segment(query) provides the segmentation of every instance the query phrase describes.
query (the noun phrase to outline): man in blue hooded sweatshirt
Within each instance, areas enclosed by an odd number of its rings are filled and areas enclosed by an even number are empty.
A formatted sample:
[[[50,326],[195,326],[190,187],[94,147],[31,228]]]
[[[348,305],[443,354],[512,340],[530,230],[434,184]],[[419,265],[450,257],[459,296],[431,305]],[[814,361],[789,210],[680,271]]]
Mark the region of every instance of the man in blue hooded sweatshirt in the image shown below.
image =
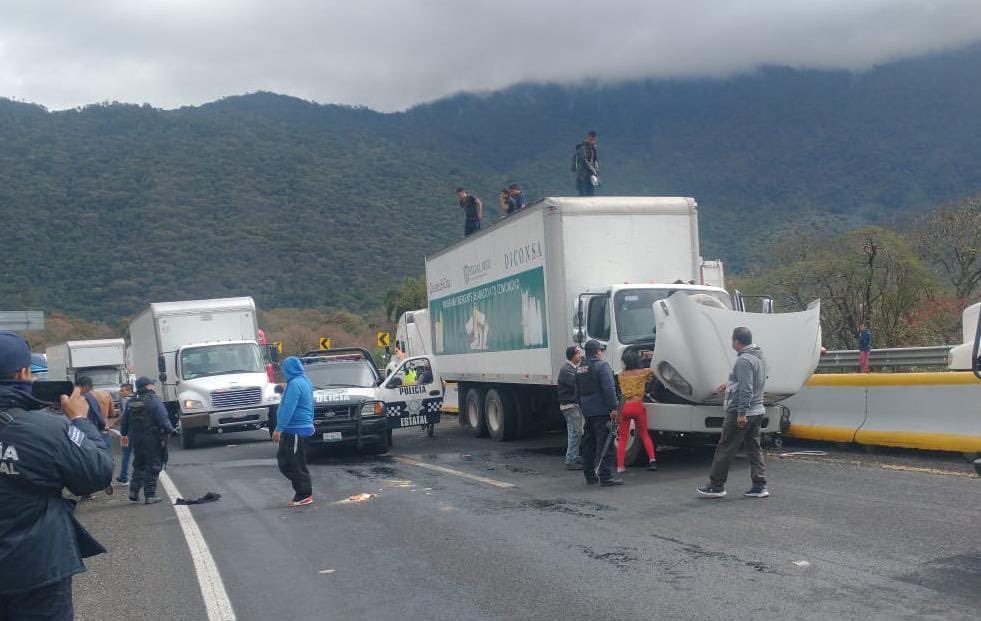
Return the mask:
[[[303,365],[297,357],[291,356],[284,360],[282,368],[288,382],[278,409],[277,424],[271,440],[279,443],[277,458],[280,471],[290,480],[295,492],[293,499],[287,506],[292,507],[308,505],[313,502],[311,478],[306,464],[306,439],[314,433],[313,420],[313,386],[305,375]]]

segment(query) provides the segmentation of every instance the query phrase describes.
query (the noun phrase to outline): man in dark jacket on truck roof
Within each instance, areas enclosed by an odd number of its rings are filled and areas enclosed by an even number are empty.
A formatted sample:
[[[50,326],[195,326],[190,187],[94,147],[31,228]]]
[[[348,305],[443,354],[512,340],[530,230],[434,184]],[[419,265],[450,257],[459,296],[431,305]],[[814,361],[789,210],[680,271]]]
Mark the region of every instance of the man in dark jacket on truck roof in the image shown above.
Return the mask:
[[[611,465],[613,457],[612,443],[607,444],[607,438],[611,430],[612,422],[618,415],[618,401],[614,373],[609,364],[602,359],[602,351],[606,348],[597,340],[588,340],[584,346],[586,358],[577,370],[577,386],[579,393],[579,401],[584,419],[584,433],[582,441],[582,461],[587,484],[594,484],[598,482],[603,486],[623,485],[623,480],[613,477]]]
[[[76,388],[71,397],[60,397],[64,417],[33,397],[30,350],[25,340],[12,332],[0,331],[0,619],[11,621],[26,619],[70,620],[73,615],[72,576],[85,571],[82,559],[107,551],[85,531],[73,515],[74,503],[62,497],[63,487],[80,497],[105,488],[112,480],[113,459],[96,428],[87,420],[88,404]]]
[[[763,400],[767,368],[760,347],[753,344],[751,331],[743,326],[734,330],[732,337],[732,347],[739,353],[727,383],[719,388],[725,392],[724,404],[725,416],[721,435],[710,472],[708,484],[700,486],[697,490],[700,495],[713,498],[726,497],[725,485],[730,467],[739,448],[744,447],[750,464],[753,487],[743,494],[748,497],[765,498],[769,496],[761,444],[761,427],[765,412]]]

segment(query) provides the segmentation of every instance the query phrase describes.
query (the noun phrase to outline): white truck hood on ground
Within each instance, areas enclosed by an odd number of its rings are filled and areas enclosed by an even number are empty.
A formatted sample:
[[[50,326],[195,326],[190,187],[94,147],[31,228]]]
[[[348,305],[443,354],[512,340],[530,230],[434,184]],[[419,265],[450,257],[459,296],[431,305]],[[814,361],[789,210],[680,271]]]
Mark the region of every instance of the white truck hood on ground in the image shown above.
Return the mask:
[[[652,366],[661,381],[680,396],[695,403],[721,403],[721,396],[715,394],[716,389],[726,381],[737,356],[731,345],[733,328],[744,326],[752,330],[755,344],[761,347],[768,371],[765,387],[766,403],[774,403],[798,392],[817,367],[821,346],[820,305],[816,300],[808,310],[802,312],[769,314],[741,312],[701,305],[688,296],[674,295],[655,304],[656,338]],[[661,362],[668,362],[692,387],[692,395],[682,395],[666,381],[659,370]]]

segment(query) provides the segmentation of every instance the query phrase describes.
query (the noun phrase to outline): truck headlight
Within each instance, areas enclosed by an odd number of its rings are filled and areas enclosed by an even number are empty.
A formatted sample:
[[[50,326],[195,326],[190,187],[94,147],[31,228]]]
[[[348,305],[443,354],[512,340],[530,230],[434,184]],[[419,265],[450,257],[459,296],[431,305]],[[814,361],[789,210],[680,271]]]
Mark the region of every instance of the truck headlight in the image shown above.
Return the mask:
[[[195,400],[188,399],[182,401],[182,406],[185,411],[190,410],[202,409],[206,406],[201,400]]]
[[[380,401],[370,401],[362,404],[361,409],[361,416],[364,417],[381,416],[384,412],[384,403]]]
[[[664,383],[666,384],[676,392],[686,396],[691,396],[693,392],[692,386],[685,380],[675,368],[666,361],[661,361],[658,366],[658,373]]]

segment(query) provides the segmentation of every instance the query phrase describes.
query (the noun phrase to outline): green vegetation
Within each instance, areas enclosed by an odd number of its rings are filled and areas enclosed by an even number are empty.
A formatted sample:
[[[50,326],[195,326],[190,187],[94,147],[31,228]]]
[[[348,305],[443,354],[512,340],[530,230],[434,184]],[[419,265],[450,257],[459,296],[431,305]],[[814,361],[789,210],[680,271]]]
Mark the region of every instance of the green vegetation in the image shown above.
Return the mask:
[[[174,110],[112,103],[53,113],[34,105],[0,99],[0,212],[6,261],[0,291],[4,308],[35,308],[114,325],[154,301],[252,294],[261,308],[343,308],[360,314],[385,305],[385,292],[423,271],[423,257],[461,236],[463,223],[452,191],[461,184],[483,197],[491,216],[496,216],[496,191],[509,181],[521,182],[530,198],[572,192],[569,162],[573,146],[590,127],[599,130],[604,194],[691,195],[700,201],[704,256],[726,259],[730,273],[763,269],[771,245],[804,230],[829,238],[863,225],[904,226],[935,205],[981,190],[981,115],[976,114],[981,95],[981,46],[956,52],[888,65],[860,74],[770,68],[733,79],[641,82],[599,87],[520,86],[487,95],[460,95],[395,114],[316,104],[268,93],[231,97],[204,106]]]

